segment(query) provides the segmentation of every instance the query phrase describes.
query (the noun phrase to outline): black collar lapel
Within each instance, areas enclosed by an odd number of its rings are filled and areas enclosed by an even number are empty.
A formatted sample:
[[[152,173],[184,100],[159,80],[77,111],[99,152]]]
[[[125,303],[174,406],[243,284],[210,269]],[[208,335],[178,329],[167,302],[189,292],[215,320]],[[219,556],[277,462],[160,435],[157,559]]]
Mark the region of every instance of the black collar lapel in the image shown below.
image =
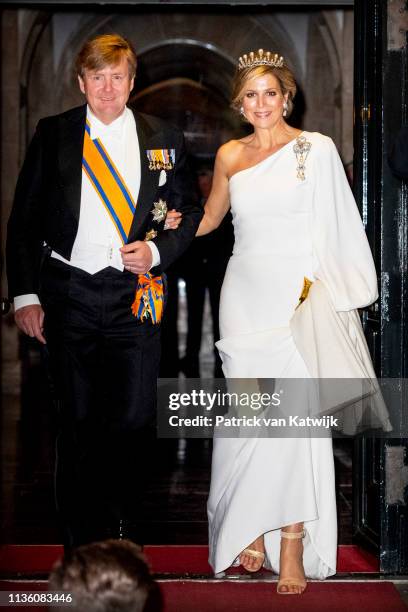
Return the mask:
[[[147,151],[149,148],[149,142],[156,133],[143,116],[134,111],[140,153],[141,179],[136,211],[129,234],[128,242],[132,242],[144,220],[146,215],[153,207],[153,200],[158,187],[158,173],[149,169],[149,161],[147,155]]]
[[[86,117],[86,105],[84,105],[64,114],[60,119],[60,131],[59,138],[58,155],[61,183],[63,187],[67,206],[69,207],[77,220],[79,219],[81,192],[82,170],[82,162],[84,133]]]

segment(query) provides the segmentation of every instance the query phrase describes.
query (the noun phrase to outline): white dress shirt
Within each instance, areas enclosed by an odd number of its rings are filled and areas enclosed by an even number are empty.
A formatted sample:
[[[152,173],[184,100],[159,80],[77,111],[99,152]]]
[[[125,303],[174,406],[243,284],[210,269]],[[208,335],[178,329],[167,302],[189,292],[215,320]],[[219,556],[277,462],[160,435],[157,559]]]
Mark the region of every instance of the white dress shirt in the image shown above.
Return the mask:
[[[82,169],[82,177],[79,226],[69,261],[52,250],[51,257],[92,274],[110,266],[120,271],[124,269],[122,262],[120,250],[123,244],[116,228],[86,173]],[[87,118],[90,122],[92,139],[99,138],[103,144],[124,180],[136,204],[140,188],[141,172],[140,153],[135,120],[132,111],[126,107],[121,115],[107,126],[95,117],[88,105],[87,110]],[[14,306],[15,310],[27,305],[40,304],[37,294],[27,294],[14,297]],[[147,241],[153,255],[152,267],[160,263],[160,257],[159,252],[155,244]]]

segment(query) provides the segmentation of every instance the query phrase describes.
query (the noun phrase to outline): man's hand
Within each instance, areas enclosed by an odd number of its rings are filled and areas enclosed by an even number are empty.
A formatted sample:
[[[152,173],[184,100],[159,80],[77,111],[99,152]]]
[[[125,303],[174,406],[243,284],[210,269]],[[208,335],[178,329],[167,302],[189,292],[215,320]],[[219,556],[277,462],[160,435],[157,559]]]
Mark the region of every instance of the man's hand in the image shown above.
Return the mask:
[[[16,324],[21,331],[33,338],[37,338],[37,340],[43,344],[47,344],[44,335],[43,337],[44,312],[41,306],[37,304],[22,307],[17,310],[14,315]]]
[[[122,256],[122,261],[125,269],[135,274],[143,274],[149,271],[153,260],[152,251],[145,241],[135,241],[124,246],[120,249]]]

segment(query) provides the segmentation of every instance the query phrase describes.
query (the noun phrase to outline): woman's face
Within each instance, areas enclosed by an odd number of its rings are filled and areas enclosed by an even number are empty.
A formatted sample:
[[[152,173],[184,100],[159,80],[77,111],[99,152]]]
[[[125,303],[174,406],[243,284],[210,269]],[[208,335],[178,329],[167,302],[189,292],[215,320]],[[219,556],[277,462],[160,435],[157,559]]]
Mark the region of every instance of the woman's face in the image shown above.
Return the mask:
[[[277,78],[271,72],[264,75],[255,77],[247,81],[244,87],[243,92],[242,106],[245,117],[254,127],[267,128],[274,126],[282,117],[284,106],[287,96],[283,95]]]

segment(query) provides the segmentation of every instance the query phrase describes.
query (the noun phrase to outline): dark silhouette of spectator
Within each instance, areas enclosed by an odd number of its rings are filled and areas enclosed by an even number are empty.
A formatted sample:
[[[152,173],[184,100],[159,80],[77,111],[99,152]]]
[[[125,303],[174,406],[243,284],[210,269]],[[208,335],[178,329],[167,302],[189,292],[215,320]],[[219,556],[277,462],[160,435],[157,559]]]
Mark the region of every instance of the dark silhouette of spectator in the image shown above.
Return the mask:
[[[408,126],[404,126],[399,131],[389,153],[388,158],[389,165],[394,175],[403,180],[408,180]]]
[[[226,214],[219,228],[208,235],[194,239],[185,254],[179,259],[179,265],[183,267],[183,274],[186,284],[186,292],[188,315],[188,326],[186,348],[186,353],[180,364],[182,370],[187,377],[196,378],[200,377],[199,356],[201,345],[204,307],[206,290],[208,289],[210,302],[214,343],[219,340],[219,305],[221,288],[229,259],[231,255],[234,241],[234,235],[230,214]],[[211,191],[213,172],[209,167],[202,167],[197,174],[197,183],[200,196],[200,202],[203,207]],[[220,358],[217,349],[214,347],[214,377],[223,377]]]
[[[177,378],[179,373],[179,359],[178,316],[178,302],[179,298],[178,283],[179,279],[183,277],[180,261],[176,261],[167,269],[166,274],[167,296],[163,318],[161,326],[161,350],[160,377],[165,378]]]
[[[49,591],[64,591],[73,595],[73,605],[57,607],[53,605],[52,610],[69,610],[73,612],[160,612],[162,608],[162,600],[160,590],[151,575],[144,556],[141,551],[141,547],[127,540],[117,540],[113,539],[81,546],[67,552],[64,557],[54,566],[49,579]]]
[[[166,269],[165,280],[166,290],[164,314],[161,326],[161,351],[160,370],[159,374],[161,378],[177,378],[180,370],[179,342],[178,327],[179,301],[179,280],[184,279],[184,262],[189,252],[188,248],[186,252]],[[199,193],[194,194],[195,201],[199,201]],[[192,167],[194,164],[193,160],[190,160]]]
[[[219,339],[219,304],[221,288],[229,258],[232,252],[234,237],[231,214],[228,213],[217,230],[206,236],[195,238],[187,250],[167,271],[168,299],[162,326],[162,354],[160,372],[161,377],[176,378],[180,370],[189,378],[200,378],[199,357],[201,345],[205,297],[207,288],[209,293],[214,343]],[[178,316],[178,279],[184,279],[186,284],[187,314],[187,332],[186,351],[183,359],[179,357],[177,324]],[[201,206],[203,207],[211,190],[213,172],[210,162],[201,164],[197,171],[197,187]],[[214,378],[223,377],[220,358],[217,349],[214,348]]]

